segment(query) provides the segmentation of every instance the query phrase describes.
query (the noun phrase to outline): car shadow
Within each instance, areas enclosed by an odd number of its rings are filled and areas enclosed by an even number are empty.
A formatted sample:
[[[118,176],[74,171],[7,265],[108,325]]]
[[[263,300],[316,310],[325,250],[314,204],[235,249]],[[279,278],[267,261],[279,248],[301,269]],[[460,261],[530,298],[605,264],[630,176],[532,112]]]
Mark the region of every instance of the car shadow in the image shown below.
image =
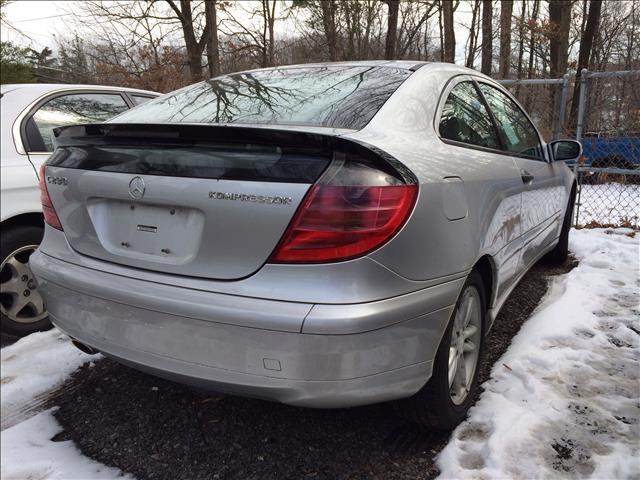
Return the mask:
[[[3,348],[7,346],[11,345],[17,341],[19,339],[16,337],[10,336],[6,334],[2,333],[1,335],[0,333],[0,348]]]

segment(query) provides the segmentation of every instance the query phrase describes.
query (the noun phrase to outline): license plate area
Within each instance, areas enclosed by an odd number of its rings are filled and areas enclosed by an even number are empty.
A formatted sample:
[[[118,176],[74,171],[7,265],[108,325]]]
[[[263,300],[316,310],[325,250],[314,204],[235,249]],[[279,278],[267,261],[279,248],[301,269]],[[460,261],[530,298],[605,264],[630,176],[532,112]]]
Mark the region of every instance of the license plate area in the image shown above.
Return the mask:
[[[168,205],[156,205],[118,200],[97,198],[88,201],[88,212],[93,224],[98,240],[105,250],[114,255],[157,263],[186,264],[193,260],[198,253],[204,225],[204,214],[199,210],[185,207]]]

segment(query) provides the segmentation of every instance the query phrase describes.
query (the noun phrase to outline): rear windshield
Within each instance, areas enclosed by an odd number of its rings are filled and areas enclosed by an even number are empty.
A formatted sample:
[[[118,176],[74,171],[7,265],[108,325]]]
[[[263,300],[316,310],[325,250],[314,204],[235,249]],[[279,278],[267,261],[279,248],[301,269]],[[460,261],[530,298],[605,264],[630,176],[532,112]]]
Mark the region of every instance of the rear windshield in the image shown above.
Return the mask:
[[[126,112],[111,121],[118,123],[215,123],[317,126],[350,129],[360,129],[364,127],[400,85],[412,73],[407,70],[387,67],[367,66],[323,66],[321,67],[279,68],[226,75],[193,85],[150,101],[139,107]]]

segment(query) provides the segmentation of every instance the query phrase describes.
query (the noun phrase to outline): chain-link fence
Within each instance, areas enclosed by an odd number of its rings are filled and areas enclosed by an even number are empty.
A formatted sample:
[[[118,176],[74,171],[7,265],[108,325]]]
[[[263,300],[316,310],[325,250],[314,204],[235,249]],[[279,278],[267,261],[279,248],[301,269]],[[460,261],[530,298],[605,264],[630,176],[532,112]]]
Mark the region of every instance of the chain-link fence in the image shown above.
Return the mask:
[[[576,173],[578,184],[575,213],[575,226],[624,226],[638,229],[640,224],[640,86],[640,71],[590,72],[583,70],[580,79],[567,75],[560,79],[500,80],[519,100],[532,117],[546,139],[573,138],[582,141],[584,153],[579,165],[570,165]]]
[[[575,210],[575,225],[581,227],[626,227],[638,229],[640,224],[640,170],[635,170],[612,168],[595,168],[587,166],[580,166],[575,169],[578,181],[578,186]]]

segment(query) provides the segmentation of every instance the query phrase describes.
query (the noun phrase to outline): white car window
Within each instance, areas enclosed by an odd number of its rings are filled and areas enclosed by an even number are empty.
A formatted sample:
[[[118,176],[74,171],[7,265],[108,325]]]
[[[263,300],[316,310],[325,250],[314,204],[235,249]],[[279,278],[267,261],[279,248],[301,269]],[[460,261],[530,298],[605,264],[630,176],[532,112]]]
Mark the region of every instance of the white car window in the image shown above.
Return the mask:
[[[154,98],[154,97],[147,96],[143,95],[129,94],[130,96],[133,100],[136,105],[139,105],[144,103]]]
[[[119,94],[95,93],[80,93],[59,96],[52,99],[41,106],[33,115],[33,119],[42,138],[46,151],[53,151],[53,129],[58,127],[79,124],[104,122],[129,108],[124,99]]]

